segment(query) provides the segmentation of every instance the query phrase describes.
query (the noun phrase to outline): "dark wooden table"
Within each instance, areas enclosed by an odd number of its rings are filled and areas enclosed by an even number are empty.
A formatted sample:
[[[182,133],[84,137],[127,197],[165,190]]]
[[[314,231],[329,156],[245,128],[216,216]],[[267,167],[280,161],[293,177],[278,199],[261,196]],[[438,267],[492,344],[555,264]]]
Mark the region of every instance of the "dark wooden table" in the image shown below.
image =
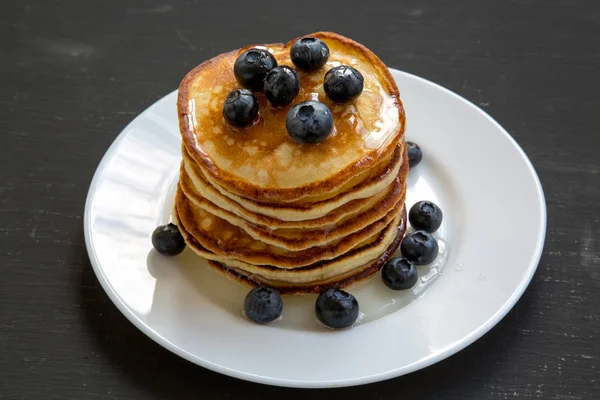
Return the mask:
[[[95,1],[3,0],[0,5],[0,364],[0,399],[306,399],[397,399],[600,399],[600,338],[600,1],[421,1],[324,1],[272,2],[184,1]],[[428,78],[466,97],[496,118],[524,148],[540,175],[548,204],[548,230],[544,253],[534,281],[517,305],[497,327],[464,351],[430,368],[390,381],[349,389],[304,391],[263,386],[240,381],[205,370],[175,356],[145,337],[119,313],[100,287],[89,264],[82,234],[83,203],[95,168],[111,142],[132,118],[175,87],[188,70],[207,58],[246,44],[282,41],[317,30],[334,30],[366,44],[389,65]],[[515,231],[507,234],[519,235],[519,221],[515,221]]]

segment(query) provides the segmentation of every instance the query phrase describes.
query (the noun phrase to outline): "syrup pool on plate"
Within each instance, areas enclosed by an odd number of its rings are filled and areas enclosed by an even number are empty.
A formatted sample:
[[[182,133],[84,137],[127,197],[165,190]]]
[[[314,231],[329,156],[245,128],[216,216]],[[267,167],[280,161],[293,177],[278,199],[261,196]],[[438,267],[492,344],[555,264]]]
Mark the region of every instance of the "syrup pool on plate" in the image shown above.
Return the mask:
[[[356,297],[359,303],[360,313],[357,321],[353,326],[359,326],[384,317],[401,309],[422,295],[426,290],[443,272],[447,264],[450,249],[446,240],[435,234],[439,247],[439,254],[432,264],[417,267],[419,278],[414,287],[408,290],[396,291],[386,287],[381,278],[381,271],[376,274],[368,280],[346,289]],[[282,318],[271,325],[286,329],[318,330],[327,329],[317,320],[314,309],[314,305],[317,295],[301,295],[299,296],[284,296],[284,310]],[[393,256],[400,256],[399,251]]]

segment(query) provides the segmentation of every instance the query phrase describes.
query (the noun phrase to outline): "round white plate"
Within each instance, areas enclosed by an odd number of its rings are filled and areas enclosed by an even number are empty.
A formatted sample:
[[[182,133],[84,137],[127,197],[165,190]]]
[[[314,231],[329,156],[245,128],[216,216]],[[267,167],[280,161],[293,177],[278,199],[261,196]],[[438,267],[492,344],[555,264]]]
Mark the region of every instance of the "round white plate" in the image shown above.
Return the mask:
[[[433,200],[442,207],[446,219],[438,235],[446,244],[444,259],[435,266],[444,272],[431,274],[431,269],[420,269],[423,280],[412,293],[397,293],[386,288],[377,277],[350,291],[356,295],[364,315],[356,327],[342,331],[329,331],[315,322],[313,296],[284,297],[284,319],[266,327],[248,322],[241,313],[246,289],[212,272],[189,250],[174,258],[162,257],[153,251],[150,239],[153,228],[169,220],[180,159],[180,150],[175,91],[154,104],[127,126],[107,152],[94,177],[87,200],[85,214],[85,237],[90,259],[100,283],[121,312],[144,333],[169,350],[201,366],[242,379],[275,385],[299,387],[330,387],[362,384],[391,378],[423,368],[456,353],[486,333],[511,309],[528,285],[536,269],[544,243],[546,216],[544,197],[538,177],[524,152],[502,127],[476,106],[442,87],[412,75],[393,70],[407,113],[407,138],[420,144],[425,155],[421,164],[410,172],[408,206],[420,199]]]

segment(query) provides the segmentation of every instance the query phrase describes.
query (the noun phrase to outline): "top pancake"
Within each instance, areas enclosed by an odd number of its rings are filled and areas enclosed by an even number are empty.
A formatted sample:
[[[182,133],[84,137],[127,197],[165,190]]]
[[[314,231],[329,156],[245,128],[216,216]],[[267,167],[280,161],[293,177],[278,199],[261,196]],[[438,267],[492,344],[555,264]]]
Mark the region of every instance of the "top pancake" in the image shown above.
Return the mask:
[[[282,108],[273,108],[263,95],[257,95],[260,106],[260,119],[254,126],[239,129],[231,127],[222,117],[222,107],[228,92],[241,87],[235,79],[232,66],[239,54],[252,46],[220,55],[203,63],[188,73],[180,85],[178,103],[180,128],[186,149],[205,174],[227,190],[239,196],[258,201],[296,201],[307,197],[328,195],[357,176],[369,170],[383,157],[387,157],[404,136],[404,112],[395,82],[385,65],[367,48],[345,37],[330,32],[320,32],[309,35],[323,40],[330,49],[330,59],[321,70],[309,72],[298,70],[301,88],[293,104]],[[318,144],[298,144],[289,137],[285,125],[286,114],[294,104],[312,99],[321,101],[332,110],[334,121],[334,130],[326,140]],[[353,104],[333,104],[323,92],[323,78],[328,69],[341,64],[351,65],[364,75],[364,91]],[[274,44],[261,47],[273,53],[279,65],[294,67],[289,57],[289,50],[295,39],[286,44]]]

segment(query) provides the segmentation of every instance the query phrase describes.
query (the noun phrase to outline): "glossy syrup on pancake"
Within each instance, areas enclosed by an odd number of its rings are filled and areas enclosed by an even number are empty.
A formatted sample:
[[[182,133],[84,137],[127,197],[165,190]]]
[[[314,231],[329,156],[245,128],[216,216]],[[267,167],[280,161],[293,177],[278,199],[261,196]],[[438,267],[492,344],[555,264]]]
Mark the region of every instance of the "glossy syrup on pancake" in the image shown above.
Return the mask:
[[[301,91],[290,107],[276,108],[271,106],[263,96],[258,96],[260,105],[260,117],[254,126],[241,129],[231,127],[222,118],[220,110],[227,93],[239,87],[230,69],[238,54],[245,49],[224,54],[202,64],[187,75],[180,87],[178,103],[181,129],[185,145],[204,172],[232,193],[256,200],[290,200],[331,192],[361,172],[367,171],[383,156],[391,151],[404,134],[404,113],[395,84],[385,65],[366,48],[342,36],[330,33],[317,33],[312,35],[324,41],[331,48],[331,55],[327,64],[318,71],[300,72]],[[313,99],[327,104],[334,115],[334,131],[324,142],[314,145],[296,144],[287,133],[284,121],[289,108],[299,102]],[[327,70],[341,64],[347,64],[358,68],[365,77],[365,87],[360,97],[352,104],[339,105],[331,102],[323,92],[323,77]],[[262,46],[273,53],[280,65],[290,65],[289,44]]]

